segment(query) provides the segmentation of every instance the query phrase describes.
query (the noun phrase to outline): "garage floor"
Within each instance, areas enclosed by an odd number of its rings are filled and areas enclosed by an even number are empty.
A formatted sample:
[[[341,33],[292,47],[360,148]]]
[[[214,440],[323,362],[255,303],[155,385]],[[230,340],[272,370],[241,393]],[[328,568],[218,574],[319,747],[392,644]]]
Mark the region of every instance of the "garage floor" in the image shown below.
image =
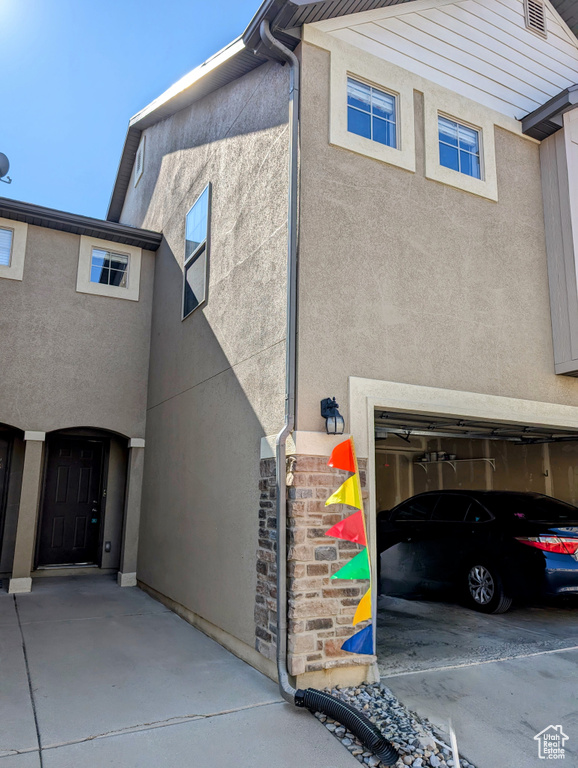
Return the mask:
[[[533,737],[547,726],[560,724],[570,738],[566,745],[566,765],[578,766],[578,605],[574,603],[521,606],[504,615],[486,616],[457,605],[439,600],[411,600],[382,596],[379,600],[377,644],[381,679],[403,703],[446,731],[451,717],[457,733],[460,751],[479,768],[539,766],[538,744]]]
[[[439,601],[424,601],[380,596],[378,607],[378,651],[380,671],[384,677],[433,668],[440,669],[499,659],[516,658],[546,651],[578,647],[578,602],[517,607],[505,614],[488,616],[458,605]]]

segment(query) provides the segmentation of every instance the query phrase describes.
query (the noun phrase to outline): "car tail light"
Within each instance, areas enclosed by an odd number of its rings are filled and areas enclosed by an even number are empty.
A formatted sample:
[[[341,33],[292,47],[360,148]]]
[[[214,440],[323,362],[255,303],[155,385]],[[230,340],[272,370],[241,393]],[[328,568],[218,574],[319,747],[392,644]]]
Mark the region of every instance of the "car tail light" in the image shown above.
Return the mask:
[[[564,554],[575,555],[578,550],[578,538],[569,538],[554,536],[547,536],[543,535],[536,537],[516,537],[516,540],[522,543],[539,549],[545,551]]]

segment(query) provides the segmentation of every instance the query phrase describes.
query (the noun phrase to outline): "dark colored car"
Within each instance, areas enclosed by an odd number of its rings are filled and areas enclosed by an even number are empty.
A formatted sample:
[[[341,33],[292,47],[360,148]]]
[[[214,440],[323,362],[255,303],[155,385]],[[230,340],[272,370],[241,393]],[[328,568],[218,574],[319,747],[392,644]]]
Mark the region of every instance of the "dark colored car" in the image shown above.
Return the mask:
[[[379,513],[377,519],[377,542],[382,579],[405,581],[418,589],[422,587],[458,586],[471,608],[486,613],[504,613],[515,598],[533,598],[540,594],[559,595],[578,593],[578,508],[550,497],[534,493],[487,491],[439,491],[420,494],[407,500],[390,510]]]

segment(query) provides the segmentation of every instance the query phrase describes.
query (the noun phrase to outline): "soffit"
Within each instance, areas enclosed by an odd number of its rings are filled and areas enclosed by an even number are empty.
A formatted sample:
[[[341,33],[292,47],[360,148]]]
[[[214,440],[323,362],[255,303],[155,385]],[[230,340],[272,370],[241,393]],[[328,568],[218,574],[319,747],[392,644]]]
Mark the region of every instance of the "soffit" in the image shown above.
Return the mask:
[[[0,197],[0,217],[51,229],[108,240],[156,252],[163,238],[160,233],[116,223],[56,210],[32,204]]]

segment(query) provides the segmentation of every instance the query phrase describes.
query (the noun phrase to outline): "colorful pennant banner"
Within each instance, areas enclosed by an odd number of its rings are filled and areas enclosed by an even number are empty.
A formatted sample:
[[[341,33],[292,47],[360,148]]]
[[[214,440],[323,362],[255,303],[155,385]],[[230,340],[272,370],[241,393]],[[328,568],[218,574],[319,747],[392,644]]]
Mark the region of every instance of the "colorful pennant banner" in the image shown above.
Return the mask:
[[[364,579],[370,579],[370,569],[367,548],[363,548],[357,555],[338,571],[330,577],[333,579],[350,579],[355,580]]]
[[[365,594],[358,605],[353,621],[353,626],[358,624],[371,618],[372,609],[371,602],[371,586]]]
[[[360,480],[353,439],[349,438],[335,447],[328,462],[329,467],[355,473],[342,484],[338,490],[327,499],[326,506],[334,504],[345,504],[358,510],[326,531],[327,536],[357,543],[366,547],[330,578],[335,579],[370,580],[371,576],[369,556]],[[371,623],[343,643],[342,650],[358,654],[373,654],[373,627]],[[352,622],[353,626],[372,618],[371,585],[359,603]]]
[[[357,473],[344,482],[336,492],[329,497],[325,503],[325,507],[334,504],[345,504],[360,509],[362,505],[361,495]]]
[[[371,624],[345,641],[341,647],[344,650],[352,653],[373,655],[373,625]]]
[[[367,544],[365,532],[365,528],[362,510],[358,511],[336,524],[327,531],[325,535],[330,537],[349,541],[366,546]]]

